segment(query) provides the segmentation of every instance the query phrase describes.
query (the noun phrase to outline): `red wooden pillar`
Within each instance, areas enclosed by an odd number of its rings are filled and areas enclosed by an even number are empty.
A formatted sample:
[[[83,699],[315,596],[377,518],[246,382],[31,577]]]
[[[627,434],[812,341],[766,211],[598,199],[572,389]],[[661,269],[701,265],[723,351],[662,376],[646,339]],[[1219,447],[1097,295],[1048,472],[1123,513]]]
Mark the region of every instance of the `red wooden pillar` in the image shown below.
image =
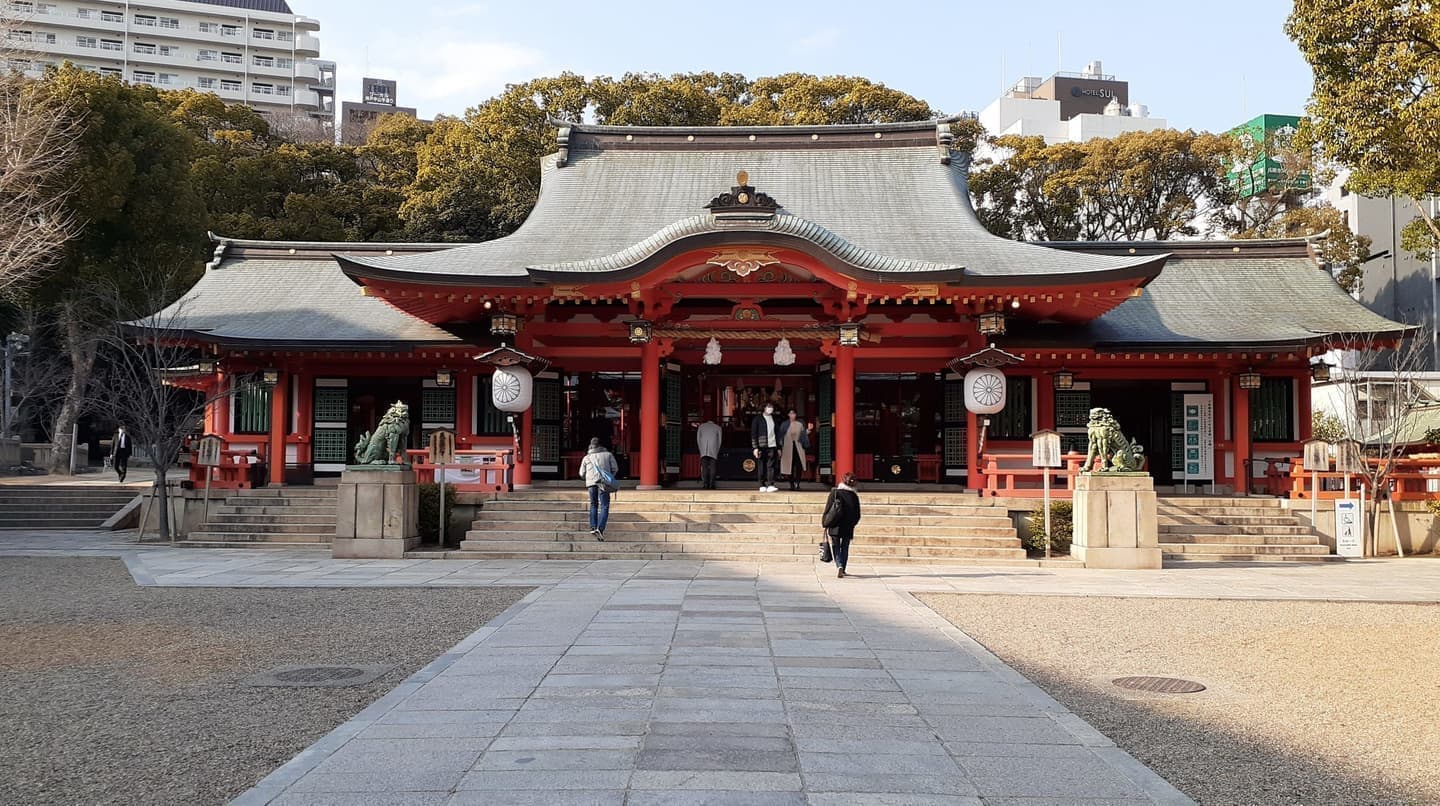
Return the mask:
[[[661,404],[660,399],[660,344],[653,338],[641,346],[640,451],[639,490],[659,490],[659,449]]]
[[[475,402],[474,389],[475,391],[474,375],[468,371],[457,371],[455,375],[456,409],[456,418],[455,427],[458,446],[469,447],[474,439],[474,432],[472,427]]]
[[[854,472],[855,443],[854,438],[855,411],[854,404],[855,376],[855,347],[838,346],[836,351],[835,370],[835,399],[834,403],[835,429],[834,479],[838,484],[846,474]]]
[[[533,405],[519,415],[519,446],[516,452],[515,461],[512,477],[512,486],[516,489],[528,489],[532,486],[533,430]]]
[[[1297,430],[1299,441],[1303,442],[1313,438],[1312,385],[1312,379],[1308,374],[1302,373],[1296,377],[1298,403],[1297,407],[1299,421]]]
[[[975,413],[967,410],[966,418],[967,426],[966,434],[967,466],[967,486],[970,490],[979,491],[983,490],[985,484],[980,452],[981,421],[979,416]]]
[[[271,391],[270,431],[267,460],[269,465],[269,479],[271,484],[280,485],[284,480],[286,452],[285,447],[285,437],[289,420],[289,401],[290,373],[282,370],[275,385]]]
[[[1037,430],[1055,429],[1055,420],[1053,374],[1049,372],[1039,372],[1036,376],[1036,394],[1037,398],[1036,415]]]
[[[297,453],[297,463],[307,464],[313,461],[312,455],[313,445],[313,420],[314,372],[298,372],[295,376],[298,380],[294,385],[296,396],[296,419],[294,433],[301,438]]]
[[[1251,449],[1250,403],[1250,391],[1240,388],[1238,376],[1234,376],[1233,385],[1234,402],[1233,437],[1235,448],[1235,468],[1236,494],[1248,494],[1250,481],[1250,472],[1246,460],[1250,459]]]

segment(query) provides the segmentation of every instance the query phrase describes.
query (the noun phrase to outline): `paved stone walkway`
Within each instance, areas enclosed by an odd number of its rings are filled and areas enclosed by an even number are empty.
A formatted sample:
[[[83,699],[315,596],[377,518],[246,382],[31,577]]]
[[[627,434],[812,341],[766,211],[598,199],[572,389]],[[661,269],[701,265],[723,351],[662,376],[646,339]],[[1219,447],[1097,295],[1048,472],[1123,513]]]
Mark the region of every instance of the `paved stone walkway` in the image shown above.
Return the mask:
[[[269,776],[235,803],[287,805],[357,803],[438,804],[983,804],[1189,803],[1183,795],[911,596],[912,590],[1042,594],[1436,601],[1440,594],[1440,562],[1428,559],[1339,563],[1316,566],[1183,567],[1157,572],[946,566],[884,566],[836,581],[827,565],[678,562],[337,561],[322,553],[291,550],[191,550],[129,544],[122,535],[79,533],[0,535],[0,555],[121,556],[141,585],[217,586],[538,585],[538,590]]]

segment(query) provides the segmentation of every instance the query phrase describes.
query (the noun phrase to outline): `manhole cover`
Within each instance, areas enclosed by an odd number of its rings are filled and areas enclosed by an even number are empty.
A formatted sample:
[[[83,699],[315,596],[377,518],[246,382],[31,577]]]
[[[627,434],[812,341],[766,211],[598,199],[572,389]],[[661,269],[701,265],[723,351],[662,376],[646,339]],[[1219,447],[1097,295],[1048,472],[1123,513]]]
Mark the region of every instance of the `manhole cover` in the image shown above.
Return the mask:
[[[282,667],[248,677],[241,682],[253,686],[284,687],[342,687],[363,685],[373,681],[389,671],[391,667],[383,665],[345,664],[328,665],[294,665]]]
[[[1112,681],[1116,686],[1131,690],[1156,693],[1177,694],[1196,693],[1206,690],[1205,686],[1197,682],[1176,678],[1148,676],[1133,676],[1117,678]]]
[[[365,670],[353,667],[305,667],[298,669],[274,673],[273,677],[277,680],[284,682],[307,683],[338,682],[362,676],[366,674]]]

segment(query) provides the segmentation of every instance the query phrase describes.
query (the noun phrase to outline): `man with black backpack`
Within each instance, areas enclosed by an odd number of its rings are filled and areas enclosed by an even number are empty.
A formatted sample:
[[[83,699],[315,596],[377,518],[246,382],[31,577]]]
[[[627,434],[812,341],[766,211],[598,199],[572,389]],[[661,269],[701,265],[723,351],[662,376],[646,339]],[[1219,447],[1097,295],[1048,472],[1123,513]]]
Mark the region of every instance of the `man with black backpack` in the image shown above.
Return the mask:
[[[587,454],[580,464],[580,473],[586,484],[589,500],[589,517],[590,533],[603,542],[609,512],[610,496],[618,487],[617,482],[618,464],[614,456],[601,443],[599,438],[591,438]]]

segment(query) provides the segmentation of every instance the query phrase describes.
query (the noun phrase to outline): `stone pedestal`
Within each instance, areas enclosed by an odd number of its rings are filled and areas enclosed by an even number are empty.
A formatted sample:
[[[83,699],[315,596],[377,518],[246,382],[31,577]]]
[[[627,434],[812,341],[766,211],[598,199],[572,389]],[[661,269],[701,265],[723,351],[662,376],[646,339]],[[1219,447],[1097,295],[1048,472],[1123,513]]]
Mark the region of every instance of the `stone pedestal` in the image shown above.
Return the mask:
[[[418,530],[418,489],[413,468],[395,465],[349,466],[342,475],[337,494],[336,534],[332,547],[332,556],[336,558],[372,558],[397,559],[420,542]]]
[[[1073,525],[1072,556],[1091,568],[1128,569],[1158,569],[1162,567],[1161,551],[1158,544],[1157,498],[1149,474],[1082,474],[1077,477],[1073,500]]]

